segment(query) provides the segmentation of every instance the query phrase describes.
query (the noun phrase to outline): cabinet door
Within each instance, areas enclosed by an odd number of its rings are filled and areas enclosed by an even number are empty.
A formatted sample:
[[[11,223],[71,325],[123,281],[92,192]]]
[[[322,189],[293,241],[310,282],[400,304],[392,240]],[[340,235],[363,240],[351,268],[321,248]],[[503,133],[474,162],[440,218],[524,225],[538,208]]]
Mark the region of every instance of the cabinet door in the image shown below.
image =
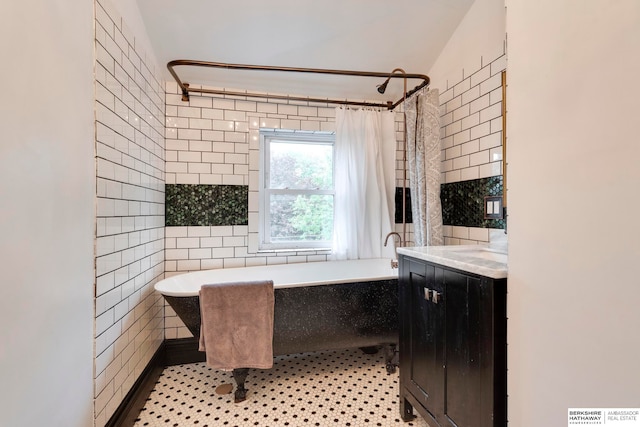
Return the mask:
[[[401,387],[405,387],[413,396],[429,413],[433,419],[437,419],[444,402],[444,305],[441,301],[442,289],[442,269],[420,262],[406,259],[402,280],[401,297],[402,308],[400,362]],[[433,292],[439,293],[434,302]]]
[[[454,271],[444,270],[444,280],[446,296],[446,330],[445,334],[446,346],[446,367],[444,411],[443,418],[439,420],[441,425],[461,427],[474,427],[487,426],[484,412],[481,404],[483,399],[481,360],[483,343],[482,342],[480,308],[481,282],[479,278],[467,276]],[[485,335],[484,339],[491,339]]]

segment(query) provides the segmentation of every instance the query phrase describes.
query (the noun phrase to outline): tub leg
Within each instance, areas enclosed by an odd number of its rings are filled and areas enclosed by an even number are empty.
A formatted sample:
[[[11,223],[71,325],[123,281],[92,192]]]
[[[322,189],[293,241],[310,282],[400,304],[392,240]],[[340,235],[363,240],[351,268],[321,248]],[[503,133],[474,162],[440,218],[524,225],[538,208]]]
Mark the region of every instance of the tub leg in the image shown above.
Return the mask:
[[[370,346],[368,347],[360,347],[360,349],[363,353],[368,354],[375,354],[378,352],[379,348],[376,346]]]
[[[248,374],[249,368],[240,368],[236,369],[233,369],[233,376],[237,386],[235,393],[235,404],[246,400],[247,388],[246,390],[244,386],[246,378]]]
[[[386,369],[388,374],[392,374],[396,372],[396,369],[398,365],[398,353],[396,349],[396,344],[385,345],[384,348],[385,363]]]

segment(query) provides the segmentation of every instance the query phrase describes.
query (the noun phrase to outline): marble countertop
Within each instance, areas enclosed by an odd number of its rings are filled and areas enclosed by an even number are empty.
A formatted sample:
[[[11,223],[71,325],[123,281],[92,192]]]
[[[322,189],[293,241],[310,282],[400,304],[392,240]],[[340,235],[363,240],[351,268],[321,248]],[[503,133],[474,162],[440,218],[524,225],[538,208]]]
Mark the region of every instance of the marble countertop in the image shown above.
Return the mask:
[[[445,266],[457,269],[471,273],[496,279],[506,278],[508,271],[508,257],[507,253],[481,245],[454,245],[448,246],[406,247],[401,247],[397,249],[397,253]]]

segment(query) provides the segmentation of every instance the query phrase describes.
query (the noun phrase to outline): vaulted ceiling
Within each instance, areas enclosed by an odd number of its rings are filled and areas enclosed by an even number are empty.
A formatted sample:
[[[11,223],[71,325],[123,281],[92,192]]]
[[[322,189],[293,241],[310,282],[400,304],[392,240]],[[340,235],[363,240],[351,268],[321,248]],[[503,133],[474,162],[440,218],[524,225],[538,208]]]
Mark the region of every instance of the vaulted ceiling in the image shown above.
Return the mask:
[[[387,72],[399,67],[410,73],[427,74],[474,0],[170,0],[137,0],[155,54],[161,64],[178,59],[257,65]],[[385,79],[376,78],[324,76],[293,73],[208,69],[177,66],[176,70],[183,81],[196,84],[264,92],[364,100],[396,100],[402,96],[402,79],[394,79],[383,96],[378,94],[375,87]],[[419,82],[411,81],[409,89]]]

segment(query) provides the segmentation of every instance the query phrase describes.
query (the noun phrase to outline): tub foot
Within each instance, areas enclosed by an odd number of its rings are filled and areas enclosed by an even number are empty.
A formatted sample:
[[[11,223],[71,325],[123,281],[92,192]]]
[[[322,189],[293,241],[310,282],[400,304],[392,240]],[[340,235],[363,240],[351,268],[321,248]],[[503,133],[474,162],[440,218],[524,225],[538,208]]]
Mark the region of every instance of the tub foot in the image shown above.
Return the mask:
[[[378,347],[376,346],[369,346],[367,347],[360,347],[360,349],[363,353],[368,354],[376,354],[378,351]]]
[[[384,348],[385,364],[387,373],[392,374],[396,372],[397,367],[399,363],[398,358],[398,352],[395,344],[385,345]]]
[[[244,386],[246,378],[248,374],[249,368],[240,368],[236,369],[233,369],[233,376],[237,386],[235,393],[235,400],[234,398],[235,404],[246,400],[247,388],[246,390]]]

